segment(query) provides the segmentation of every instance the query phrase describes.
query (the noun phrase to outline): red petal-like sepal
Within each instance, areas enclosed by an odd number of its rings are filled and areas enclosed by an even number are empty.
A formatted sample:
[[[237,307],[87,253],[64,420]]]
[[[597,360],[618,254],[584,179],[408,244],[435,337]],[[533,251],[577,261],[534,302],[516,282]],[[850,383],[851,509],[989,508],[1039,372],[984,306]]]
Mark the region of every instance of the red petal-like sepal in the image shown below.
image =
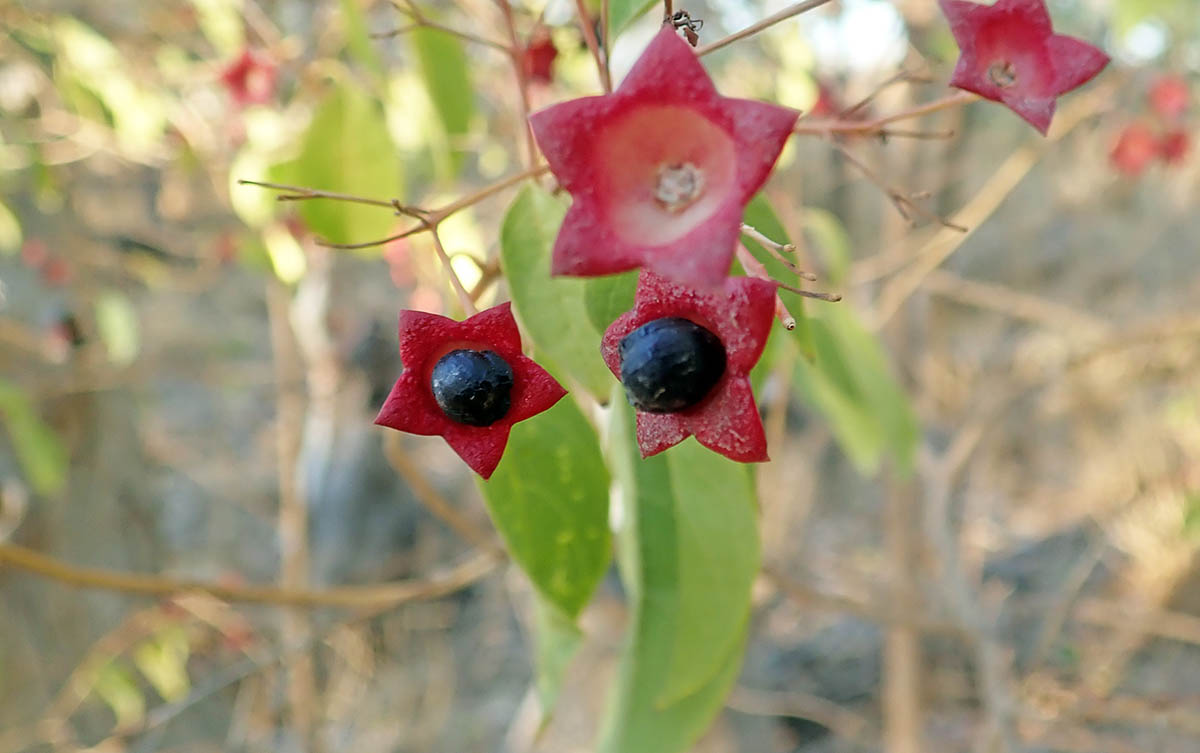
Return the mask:
[[[520,334],[508,303],[504,303],[460,322],[434,314],[408,310],[401,312],[399,326],[401,360],[405,369],[382,406],[375,423],[401,431],[422,435],[440,435],[471,468],[485,479],[489,478],[501,459],[512,425],[547,410],[567,393],[541,366],[522,354]],[[437,404],[430,385],[433,367],[443,354],[458,348],[494,351],[508,363],[513,372],[511,407],[505,416],[489,426],[479,427],[459,423],[446,416]]]
[[[744,277],[727,278],[717,291],[696,291],[644,270],[639,279],[634,308],[617,319],[606,331],[601,346],[602,356],[613,374],[620,378],[620,342],[627,334],[651,321],[666,317],[679,317],[695,322],[717,336],[726,348],[726,371],[709,395],[696,406],[674,413],[637,413],[637,438],[643,458],[654,455],[693,435],[704,446],[739,462],[759,462],[768,460],[765,435],[752,393],[748,374],[760,358],[773,322],[776,284],[761,279]]]
[[[728,274],[747,201],[763,186],[799,115],[796,111],[765,103],[720,97],[693,51],[670,27],[664,27],[613,94],[569,100],[536,113],[529,118],[537,141],[559,183],[575,199],[556,238],[551,269],[555,275],[596,276],[642,267],[685,284],[715,289]],[[675,177],[687,186],[677,199]]]
[[[990,6],[966,0],[939,0],[961,52],[951,79],[951,85],[1003,104],[1045,134],[1055,111],[1057,97],[1089,81],[1108,63],[1109,57],[1096,47],[1076,38],[1054,34],[1044,0],[1001,0]]]

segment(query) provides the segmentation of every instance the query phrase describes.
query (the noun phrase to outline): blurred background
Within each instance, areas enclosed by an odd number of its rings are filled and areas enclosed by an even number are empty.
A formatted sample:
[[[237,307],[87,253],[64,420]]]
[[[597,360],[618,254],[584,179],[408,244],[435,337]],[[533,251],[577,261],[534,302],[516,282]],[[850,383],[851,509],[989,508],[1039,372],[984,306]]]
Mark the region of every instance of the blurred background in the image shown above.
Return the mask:
[[[426,235],[356,251],[332,251],[316,241],[372,242],[411,225],[382,208],[285,201],[237,179],[269,180],[439,207],[521,170],[527,158],[515,72],[490,46],[414,27],[421,19],[495,41],[504,25],[490,0],[404,2],[255,0],[0,3],[0,546],[28,547],[53,560],[0,559],[0,753],[69,750],[331,750],[429,752],[588,751],[627,618],[618,579],[607,579],[581,621],[586,637],[544,731],[531,688],[530,589],[518,571],[493,554],[494,536],[470,473],[440,439],[388,436],[370,422],[399,370],[394,322],[401,307],[459,314]],[[1191,0],[1050,0],[1057,30],[1099,43],[1115,61],[1094,83],[1063,98],[1049,140],[1000,107],[981,102],[904,124],[923,138],[792,139],[766,192],[805,261],[884,344],[920,424],[912,476],[896,472],[872,405],[851,399],[841,415],[795,388],[783,366],[761,394],[774,460],[758,469],[765,566],[756,594],[746,664],[726,707],[696,750],[715,752],[970,751],[984,726],[998,724],[1011,751],[1200,751],[1200,177],[1199,138],[1200,16]],[[933,0],[840,0],[705,58],[723,94],[773,100],[829,119],[868,99],[846,117],[871,119],[943,96],[957,49]],[[514,2],[532,108],[599,90],[572,2]],[[458,213],[441,228],[454,268],[485,305],[507,298],[496,260],[498,229],[511,190]],[[708,43],[786,6],[786,2],[682,2]],[[659,24],[654,10],[619,37],[611,58],[615,77],[626,71]],[[278,592],[246,592],[256,584],[353,599],[285,607]],[[217,583],[229,592],[165,597],[175,582]],[[412,593],[344,589],[401,579]]]

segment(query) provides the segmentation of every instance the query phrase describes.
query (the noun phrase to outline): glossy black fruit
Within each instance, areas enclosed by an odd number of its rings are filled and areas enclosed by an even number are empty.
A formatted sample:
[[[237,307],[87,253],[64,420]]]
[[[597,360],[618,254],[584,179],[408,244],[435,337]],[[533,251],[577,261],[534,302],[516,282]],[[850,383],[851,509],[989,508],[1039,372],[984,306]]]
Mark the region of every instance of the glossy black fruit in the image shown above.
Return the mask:
[[[449,352],[438,360],[432,371],[431,387],[435,400],[447,417],[457,422],[478,427],[489,426],[504,417],[511,407],[511,392],[514,382],[512,367],[500,356],[491,350],[460,349]]]
[[[726,368],[726,352],[720,339],[710,331],[684,318],[668,317],[651,321],[629,333],[620,341],[621,379],[630,403],[639,411],[654,413],[667,413],[680,411],[695,405],[704,399],[721,378]]]

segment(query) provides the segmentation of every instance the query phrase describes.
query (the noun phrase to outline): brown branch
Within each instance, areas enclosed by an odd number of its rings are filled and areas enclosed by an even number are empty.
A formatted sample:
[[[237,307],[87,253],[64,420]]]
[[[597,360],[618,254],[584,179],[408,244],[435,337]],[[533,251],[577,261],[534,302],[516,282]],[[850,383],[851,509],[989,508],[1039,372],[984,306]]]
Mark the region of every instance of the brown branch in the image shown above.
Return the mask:
[[[703,56],[742,39],[753,35],[780,22],[828,3],[831,0],[806,0],[788,7],[744,29],[717,41],[699,48],[696,51],[697,56]]]
[[[827,728],[837,737],[845,740],[873,746],[877,743],[877,736],[869,719],[821,697],[799,691],[779,692],[736,686],[725,703],[728,708],[748,715],[798,718],[815,722]]]
[[[922,193],[907,194],[887,184],[878,174],[839,143],[831,142],[834,149],[838,151],[848,162],[859,170],[870,181],[882,190],[895,207],[897,212],[907,221],[911,222],[912,218],[906,208],[925,218],[930,221],[935,222],[948,229],[961,233],[967,233],[967,228],[952,222],[923,207],[914,200],[926,195]]]
[[[510,59],[518,85],[521,122],[519,127],[524,131],[527,153],[527,165],[533,166],[537,161],[537,149],[529,119],[531,108],[529,93],[529,84],[525,69],[524,60],[521,54],[522,46],[518,39],[511,6],[509,0],[497,0],[505,22],[505,26],[510,42]]]
[[[387,32],[374,33],[369,36],[376,39],[398,36],[412,31],[418,28],[426,28],[442,32],[464,40],[497,49],[509,56],[514,56],[516,48],[508,46],[490,39],[452,28],[429,20],[418,8],[412,0],[406,0],[407,8],[403,7],[397,2],[393,0],[392,4],[399,11],[409,16],[413,22],[410,26],[403,27]]]
[[[73,587],[113,591],[158,597],[194,592],[204,593],[225,601],[285,606],[349,608],[353,609],[390,607],[409,602],[437,599],[467,587],[491,573],[503,557],[494,551],[475,552],[470,558],[424,580],[410,580],[362,586],[347,586],[318,590],[301,590],[262,585],[226,585],[212,582],[81,567],[72,565],[21,546],[0,544],[0,564],[57,581]]]
[[[797,124],[793,129],[795,134],[826,136],[841,134],[869,135],[878,133],[891,123],[914,118],[967,104],[980,98],[972,93],[959,91],[951,95],[886,116],[868,121],[849,121],[842,119]]]

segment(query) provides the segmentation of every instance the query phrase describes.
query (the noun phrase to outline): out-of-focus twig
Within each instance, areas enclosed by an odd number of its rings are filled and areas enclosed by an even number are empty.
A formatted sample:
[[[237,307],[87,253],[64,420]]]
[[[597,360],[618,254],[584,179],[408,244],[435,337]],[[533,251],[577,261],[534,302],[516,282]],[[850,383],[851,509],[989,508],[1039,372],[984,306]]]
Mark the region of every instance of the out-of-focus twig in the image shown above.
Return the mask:
[[[806,1],[791,5],[764,19],[724,38],[699,48],[695,51],[698,56],[703,56],[735,42],[758,33],[778,23],[828,3],[831,0],[804,0]]]

